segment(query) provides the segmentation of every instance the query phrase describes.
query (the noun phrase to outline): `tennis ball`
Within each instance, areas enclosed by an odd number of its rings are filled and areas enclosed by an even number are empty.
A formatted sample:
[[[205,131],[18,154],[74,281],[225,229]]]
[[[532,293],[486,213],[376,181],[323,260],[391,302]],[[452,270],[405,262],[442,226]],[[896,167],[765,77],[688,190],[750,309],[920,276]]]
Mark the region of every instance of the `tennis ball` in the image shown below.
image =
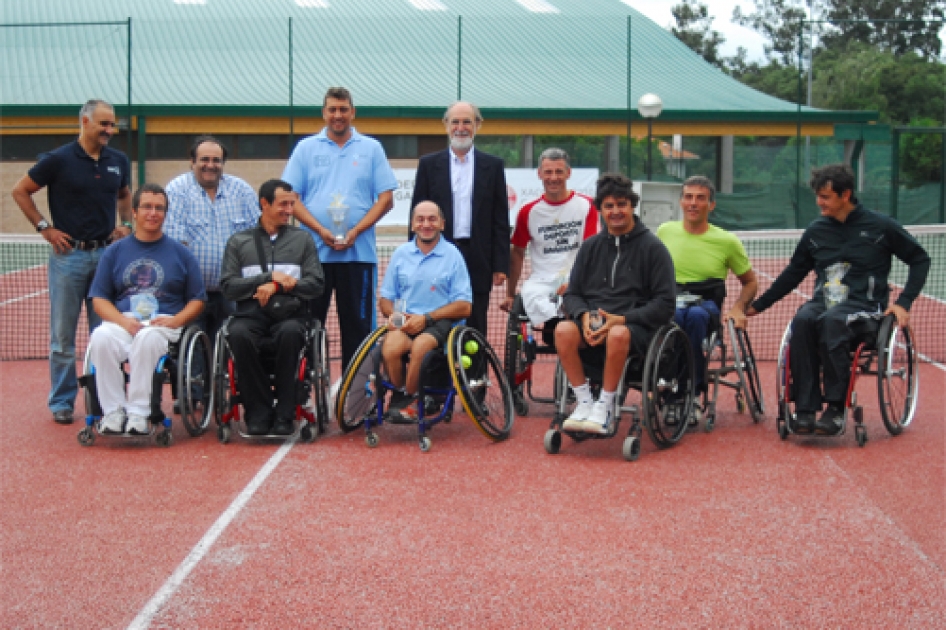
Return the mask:
[[[469,369],[472,365],[472,361],[470,357],[465,355],[464,354],[461,358],[461,364],[464,370],[465,369]]]
[[[479,344],[474,340],[472,339],[467,341],[464,345],[464,349],[467,354],[472,355],[476,354],[479,349]]]

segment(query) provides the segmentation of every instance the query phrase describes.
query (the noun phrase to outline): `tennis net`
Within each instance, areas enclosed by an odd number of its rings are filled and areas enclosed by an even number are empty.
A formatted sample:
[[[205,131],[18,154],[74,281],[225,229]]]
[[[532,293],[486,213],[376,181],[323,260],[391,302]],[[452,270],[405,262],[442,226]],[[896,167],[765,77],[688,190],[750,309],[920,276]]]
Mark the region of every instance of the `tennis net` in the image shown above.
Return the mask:
[[[0,360],[46,359],[48,355],[49,333],[49,297],[47,283],[47,264],[50,248],[38,235],[8,235],[0,238]],[[909,231],[915,235],[931,256],[933,264],[922,295],[914,304],[910,317],[919,351],[926,360],[946,363],[946,225],[909,227]],[[801,235],[801,230],[735,232],[744,243],[760,282],[760,292],[765,290],[786,265]],[[814,287],[812,274],[795,291],[762,315],[750,321],[750,335],[758,360],[775,360],[781,335],[797,308],[811,297]],[[500,356],[504,347],[507,316],[499,307],[505,293],[505,287],[495,287],[492,294],[489,315],[489,341]],[[403,241],[399,239],[381,238],[378,243],[379,266],[378,277],[380,283],[394,249]],[[332,306],[326,324],[330,340],[330,354],[336,358],[340,353],[337,316]],[[895,259],[890,278],[894,299],[906,279],[906,266]],[[89,336],[84,312],[78,328],[76,355],[82,357]],[[739,281],[730,275],[728,282],[728,304],[739,294]]]

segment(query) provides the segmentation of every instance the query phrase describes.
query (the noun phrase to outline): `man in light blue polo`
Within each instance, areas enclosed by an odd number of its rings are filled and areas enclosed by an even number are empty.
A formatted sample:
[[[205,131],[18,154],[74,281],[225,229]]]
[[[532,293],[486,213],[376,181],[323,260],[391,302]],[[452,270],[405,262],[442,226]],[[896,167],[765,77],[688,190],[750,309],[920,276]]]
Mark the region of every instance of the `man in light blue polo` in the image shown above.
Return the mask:
[[[382,314],[388,318],[388,329],[382,345],[382,354],[388,376],[396,388],[388,408],[388,414],[400,414],[403,420],[417,422],[416,410],[411,403],[417,398],[422,361],[427,353],[444,345],[453,325],[471,314],[473,293],[465,261],[458,249],[441,237],[445,222],[443,212],[434,202],[426,201],[418,204],[412,212],[411,227],[415,239],[400,246],[393,254],[382,285],[379,306]],[[405,385],[402,357],[411,352]],[[399,309],[395,309],[395,301],[404,301]]]
[[[296,212],[296,218],[313,233],[325,276],[325,291],[313,304],[313,315],[324,322],[334,291],[341,334],[343,366],[347,366],[362,340],[370,334],[374,319],[374,291],[377,260],[374,226],[393,206],[393,191],[398,185],[380,142],[360,134],[350,125],[356,113],[348,89],[335,87],[327,90],[322,111],[326,126],[318,135],[302,140],[294,150],[282,176],[299,193],[305,212]]]

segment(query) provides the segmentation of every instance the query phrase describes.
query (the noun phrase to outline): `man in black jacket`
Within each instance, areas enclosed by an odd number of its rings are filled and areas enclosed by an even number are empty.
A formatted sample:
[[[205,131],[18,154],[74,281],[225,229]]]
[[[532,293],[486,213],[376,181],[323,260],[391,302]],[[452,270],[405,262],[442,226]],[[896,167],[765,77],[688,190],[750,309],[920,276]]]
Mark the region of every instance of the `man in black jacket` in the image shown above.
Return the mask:
[[[864,208],[854,196],[854,174],[844,163],[813,170],[810,185],[815,192],[822,216],[811,223],[803,234],[788,265],[765,293],[750,306],[746,315],[752,316],[762,312],[797,287],[812,269],[816,271],[816,288],[812,299],[799,309],[791,325],[790,364],[792,368],[796,414],[792,430],[798,433],[836,434],[839,430],[850,373],[850,347],[855,334],[848,324],[849,317],[861,314],[894,314],[900,327],[908,326],[910,307],[922,289],[930,266],[930,258],[919,243],[893,219]],[[893,254],[909,266],[907,284],[895,303],[889,306],[888,278]],[[828,406],[816,423],[815,417],[825,400]],[[823,397],[818,375],[823,370],[824,390]]]
[[[225,298],[237,303],[237,314],[230,322],[228,340],[233,355],[248,433],[252,435],[290,435],[294,432],[297,360],[305,340],[305,319],[308,314],[301,301],[317,298],[324,289],[324,277],[313,239],[306,231],[289,225],[297,196],[289,183],[275,179],[264,182],[259,192],[262,213],[257,227],[236,233],[227,241],[221,271],[221,285]],[[278,402],[274,410],[274,392],[260,358],[261,342],[271,338],[275,351],[275,398]],[[285,318],[273,312],[273,306],[287,302],[282,308],[293,308],[288,302],[295,302],[296,314]],[[292,296],[296,300],[286,300],[284,296]]]
[[[595,204],[600,211],[607,230],[586,240],[580,248],[573,266],[562,308],[569,319],[556,326],[555,341],[558,355],[577,401],[576,408],[563,425],[563,429],[603,434],[608,432],[614,399],[624,365],[631,351],[644,356],[654,331],[673,317],[675,305],[675,275],[671,257],[665,246],[633,214],[639,198],[629,179],[619,174],[604,174],[598,179]],[[583,360],[590,364],[605,363],[599,400],[594,402],[582,365]]]

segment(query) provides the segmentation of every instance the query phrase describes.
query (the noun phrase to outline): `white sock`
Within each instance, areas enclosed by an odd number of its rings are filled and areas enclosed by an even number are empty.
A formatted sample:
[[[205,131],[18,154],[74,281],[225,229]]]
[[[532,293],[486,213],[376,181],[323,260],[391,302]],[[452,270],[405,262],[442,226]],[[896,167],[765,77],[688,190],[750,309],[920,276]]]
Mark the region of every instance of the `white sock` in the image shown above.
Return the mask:
[[[613,391],[609,392],[602,390],[600,393],[598,402],[602,403],[610,407],[613,402],[616,392]]]
[[[571,386],[576,398],[576,400],[579,404],[593,402],[592,394],[587,380],[585,383],[577,387]]]

